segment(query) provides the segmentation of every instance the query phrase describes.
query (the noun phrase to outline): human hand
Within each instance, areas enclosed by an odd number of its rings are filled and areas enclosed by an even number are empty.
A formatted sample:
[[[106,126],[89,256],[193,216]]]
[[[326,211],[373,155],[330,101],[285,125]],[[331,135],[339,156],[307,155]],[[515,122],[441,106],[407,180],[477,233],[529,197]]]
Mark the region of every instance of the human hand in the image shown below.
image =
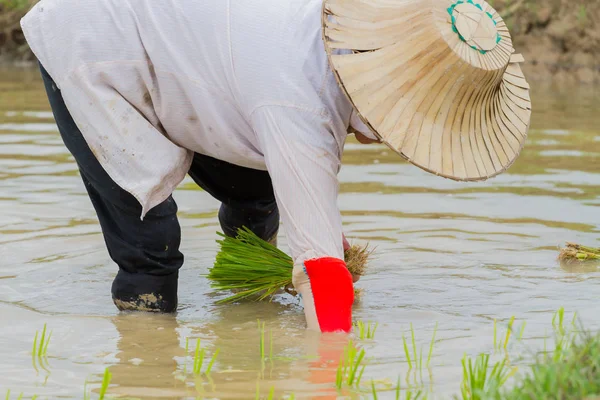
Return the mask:
[[[350,331],[352,324],[352,306],[354,302],[354,289],[351,275],[341,259],[326,257],[308,260],[294,265],[292,276],[294,288],[301,295],[307,324],[309,329],[323,332]]]
[[[346,238],[344,234],[343,235],[343,250],[346,251],[350,249],[351,247],[351,246]]]
[[[351,248],[351,246],[343,233],[343,248],[344,252],[345,252]],[[353,282],[353,283],[357,283],[360,279],[360,277],[361,276],[352,274]]]

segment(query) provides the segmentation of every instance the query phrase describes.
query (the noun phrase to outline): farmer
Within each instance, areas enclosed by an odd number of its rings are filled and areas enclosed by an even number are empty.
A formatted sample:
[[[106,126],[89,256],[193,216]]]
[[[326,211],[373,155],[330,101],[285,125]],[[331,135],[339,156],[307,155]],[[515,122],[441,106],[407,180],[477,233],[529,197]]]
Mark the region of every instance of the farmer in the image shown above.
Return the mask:
[[[313,0],[95,0],[41,0],[22,20],[23,33],[39,62],[49,101],[63,141],[74,157],[101,226],[110,257],[120,267],[112,285],[112,296],[117,309],[172,313],[177,308],[178,272],[184,260],[179,248],[181,234],[172,193],[187,174],[202,188],[221,202],[218,219],[225,234],[232,236],[243,225],[265,240],[275,241],[281,219],[294,260],[293,283],[302,298],[308,329],[324,331],[350,331],[354,282],[343,261],[345,242],[337,200],[342,151],[350,130],[362,144],[381,141],[426,170],[453,179],[481,180],[505,170],[517,155],[515,139],[521,132],[499,116],[494,126],[460,127],[446,133],[447,123],[435,120],[439,110],[458,116],[493,109],[478,93],[500,93],[505,69],[520,70],[517,63],[509,63],[510,38],[502,30],[506,26],[492,9],[460,2],[449,12],[455,21],[444,26],[444,43],[426,8],[444,14],[451,2],[436,0],[429,7],[421,3],[353,0]],[[493,32],[494,46],[479,39],[479,25]],[[478,25],[460,23],[469,12],[487,18]],[[480,60],[463,61],[458,50],[480,54]],[[449,96],[439,96],[445,90],[457,98],[456,106],[447,111]],[[460,155],[449,147],[457,145],[450,135],[458,133]],[[479,100],[476,106],[458,101],[467,97]],[[521,104],[527,101],[520,91],[515,90]],[[484,50],[498,65],[485,61]],[[401,19],[411,17],[417,29]],[[411,56],[421,67],[410,68]],[[463,135],[471,139],[470,143],[459,142]],[[322,27],[323,21],[340,26]],[[405,34],[389,35],[396,28]],[[338,38],[326,34],[333,28]],[[440,81],[441,71],[449,73]]]

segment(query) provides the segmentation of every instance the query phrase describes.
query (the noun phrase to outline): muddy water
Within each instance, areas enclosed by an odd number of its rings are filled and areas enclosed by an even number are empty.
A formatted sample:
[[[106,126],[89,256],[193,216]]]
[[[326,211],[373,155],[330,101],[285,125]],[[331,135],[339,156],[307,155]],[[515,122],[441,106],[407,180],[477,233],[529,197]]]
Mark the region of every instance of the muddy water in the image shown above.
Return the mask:
[[[116,271],[105,250],[97,221],[71,158],[63,146],[52,119],[36,71],[0,71],[0,397],[8,389],[43,398],[82,399],[86,380],[95,398],[106,366],[112,374],[111,395],[142,399],[253,398],[258,384],[264,397],[273,386],[277,397],[294,392],[298,398],[335,398],[335,367],[347,337],[310,335],[303,328],[303,316],[295,299],[280,297],[271,303],[215,306],[216,298],[203,275],[215,258],[218,203],[186,181],[175,193],[180,209],[186,263],[181,272],[180,308],[176,317],[117,314],[110,300],[110,283]],[[460,360],[464,353],[493,352],[493,319],[498,319],[501,332],[514,314],[518,328],[526,320],[523,341],[508,346],[512,363],[523,366],[551,330],[552,313],[563,305],[570,317],[576,310],[589,328],[598,327],[599,276],[597,266],[562,268],[556,261],[557,247],[567,240],[600,246],[600,130],[599,97],[589,89],[536,88],[533,128],[524,154],[508,173],[486,183],[460,184],[431,176],[400,161],[383,147],[363,147],[349,142],[346,153],[340,200],[347,236],[358,242],[370,241],[378,250],[369,274],[358,285],[366,291],[355,312],[356,319],[380,323],[375,340],[361,341],[370,359],[362,381],[386,390],[401,375],[404,387],[417,385],[434,392],[436,398],[446,398],[457,392],[461,375]],[[401,339],[413,323],[418,347],[423,346],[425,359],[435,323],[439,326],[430,369],[410,374]],[[209,357],[217,347],[221,350],[210,379],[193,378],[191,354],[199,337]],[[30,357],[34,335],[46,323],[52,335],[46,362]],[[273,361],[260,364],[258,318],[272,331]],[[190,338],[189,353],[185,352],[186,338]]]

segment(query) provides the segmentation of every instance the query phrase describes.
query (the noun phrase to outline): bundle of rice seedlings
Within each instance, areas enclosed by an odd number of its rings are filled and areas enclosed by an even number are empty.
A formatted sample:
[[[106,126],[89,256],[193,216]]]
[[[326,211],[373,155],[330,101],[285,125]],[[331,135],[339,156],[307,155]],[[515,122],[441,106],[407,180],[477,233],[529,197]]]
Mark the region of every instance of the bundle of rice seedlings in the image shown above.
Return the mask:
[[[589,247],[568,242],[566,247],[562,249],[559,255],[559,261],[569,263],[577,261],[600,260],[600,248]]]
[[[218,233],[223,239],[217,241],[220,245],[220,250],[216,257],[214,266],[209,270],[208,279],[212,281],[211,287],[219,291],[226,290],[235,291],[233,295],[218,301],[218,304],[229,303],[244,299],[250,299],[261,301],[271,297],[282,290],[294,295],[292,280],[293,261],[291,257],[271,244],[261,239],[245,227],[238,230],[238,235],[234,238]],[[351,274],[359,277],[364,275],[368,260],[372,252],[367,246],[363,247],[354,245],[345,254],[346,265]]]

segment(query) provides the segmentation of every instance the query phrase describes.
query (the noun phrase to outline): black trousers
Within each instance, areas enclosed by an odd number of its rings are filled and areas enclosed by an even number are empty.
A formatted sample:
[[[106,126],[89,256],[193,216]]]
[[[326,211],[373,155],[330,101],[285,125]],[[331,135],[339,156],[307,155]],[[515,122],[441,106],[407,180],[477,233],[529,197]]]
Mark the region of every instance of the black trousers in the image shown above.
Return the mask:
[[[56,85],[45,69],[41,67],[42,76],[54,117],[64,143],[77,162],[80,173],[99,220],[109,255],[120,268],[112,286],[113,300],[119,309],[167,312],[175,311],[177,306],[178,272],[185,259],[179,249],[181,236],[181,231],[177,216],[177,205],[172,197],[150,210],[141,222],[141,206],[134,197],[116,184],[107,174],[93,154],[71,116]],[[195,154],[189,174],[196,183],[220,202],[219,220],[224,233],[233,237],[239,227],[246,226],[263,239],[270,240],[278,231],[279,215],[270,177],[267,172],[241,167],[200,154]]]

